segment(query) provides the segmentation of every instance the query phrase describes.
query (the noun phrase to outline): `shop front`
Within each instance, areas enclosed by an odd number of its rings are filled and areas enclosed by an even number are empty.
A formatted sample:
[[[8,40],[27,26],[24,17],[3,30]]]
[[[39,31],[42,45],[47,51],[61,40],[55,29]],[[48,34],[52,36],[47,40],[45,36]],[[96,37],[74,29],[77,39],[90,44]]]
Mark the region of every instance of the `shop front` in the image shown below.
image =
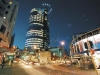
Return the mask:
[[[100,69],[100,51],[95,51],[94,55],[93,53],[94,64],[95,64],[97,69]]]
[[[92,57],[87,55],[87,53],[84,53],[80,54],[74,55],[73,59],[72,63],[73,61],[73,65],[74,65],[81,68],[86,69],[94,69],[94,65],[92,59]]]
[[[91,56],[88,56],[87,53],[82,53],[84,54],[80,55],[80,60],[78,60],[80,64],[80,68],[81,67],[85,69],[95,69],[95,67],[98,69],[100,69],[100,51],[99,48],[96,52],[96,50],[94,50],[94,54],[91,53]],[[90,55],[90,52],[89,53]]]

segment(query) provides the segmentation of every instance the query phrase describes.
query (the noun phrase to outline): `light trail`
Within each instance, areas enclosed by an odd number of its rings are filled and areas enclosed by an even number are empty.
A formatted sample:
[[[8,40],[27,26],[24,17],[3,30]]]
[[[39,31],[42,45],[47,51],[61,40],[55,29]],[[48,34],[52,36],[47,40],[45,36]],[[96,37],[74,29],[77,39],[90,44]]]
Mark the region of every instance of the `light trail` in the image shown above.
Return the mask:
[[[35,69],[34,68],[32,65],[27,65],[21,61],[20,60],[19,65],[20,67],[26,71],[24,72],[26,72],[30,75],[47,75]]]

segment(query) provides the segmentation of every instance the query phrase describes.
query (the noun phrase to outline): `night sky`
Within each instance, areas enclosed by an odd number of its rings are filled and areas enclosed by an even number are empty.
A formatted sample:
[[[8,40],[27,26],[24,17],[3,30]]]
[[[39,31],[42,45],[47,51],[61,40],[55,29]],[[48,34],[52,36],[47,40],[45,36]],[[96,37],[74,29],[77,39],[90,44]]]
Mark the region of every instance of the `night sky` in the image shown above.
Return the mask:
[[[68,51],[69,43],[70,43],[72,39],[72,35],[79,33],[86,32],[97,28],[100,27],[100,0],[19,0],[19,8],[17,17],[15,25],[14,32],[16,36],[15,37],[14,45],[17,46],[22,49],[24,48],[26,38],[26,34],[28,26],[29,18],[31,9],[35,7],[37,7],[42,8],[42,4],[45,3],[46,3],[50,4],[52,8],[52,12],[48,15],[50,30],[50,46],[51,46],[55,47],[60,46],[59,40],[60,41],[64,40],[66,43],[65,47]]]

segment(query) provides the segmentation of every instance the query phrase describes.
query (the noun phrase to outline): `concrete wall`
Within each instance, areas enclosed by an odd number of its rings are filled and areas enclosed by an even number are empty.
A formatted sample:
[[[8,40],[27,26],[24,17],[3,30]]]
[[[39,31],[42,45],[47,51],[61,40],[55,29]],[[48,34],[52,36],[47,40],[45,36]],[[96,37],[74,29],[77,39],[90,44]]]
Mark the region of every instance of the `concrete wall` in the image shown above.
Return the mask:
[[[6,8],[4,12],[3,17],[0,17],[0,29],[3,24],[6,28],[5,33],[4,34],[0,33],[0,38],[4,39],[0,42],[0,45],[8,46],[8,48],[11,40],[11,39],[13,31],[16,18],[17,15],[19,2],[16,0],[11,0],[12,2],[12,4],[9,3],[9,2],[8,0],[8,4],[7,6],[6,4]],[[8,11],[8,12],[6,15],[5,12]],[[10,21],[11,17],[12,17],[12,21]],[[10,8],[8,8],[8,6],[9,4]],[[16,9],[14,8],[15,6],[16,4]],[[7,37],[7,35],[8,31],[9,33]],[[13,16],[12,15],[12,13],[14,13]],[[5,41],[5,39],[6,39],[6,40]]]

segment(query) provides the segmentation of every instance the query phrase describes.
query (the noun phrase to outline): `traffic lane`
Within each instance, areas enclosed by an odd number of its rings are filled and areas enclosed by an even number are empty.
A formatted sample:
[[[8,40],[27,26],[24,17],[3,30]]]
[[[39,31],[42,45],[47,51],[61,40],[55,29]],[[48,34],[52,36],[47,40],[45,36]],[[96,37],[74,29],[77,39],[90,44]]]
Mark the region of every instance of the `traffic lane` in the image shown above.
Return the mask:
[[[56,65],[51,65],[47,64],[47,65],[41,67],[37,67],[37,69],[40,69],[38,70],[45,72],[43,73],[47,73],[49,75],[49,74],[52,75],[96,75],[96,74],[95,70],[85,70],[74,67],[58,66]]]
[[[50,65],[49,64],[45,65],[45,67],[35,67],[36,69],[40,69],[40,71],[45,73],[46,75],[50,75],[48,74],[53,75],[85,75],[83,74],[88,75],[95,75],[95,74],[91,72],[91,71],[87,73],[86,71],[84,74],[84,71],[82,71],[76,68],[63,66],[59,65],[61,66],[54,65]],[[26,68],[26,72],[27,71],[31,73],[32,72],[28,71],[30,69],[27,70]],[[34,73],[37,74],[39,72]],[[24,68],[25,69],[25,65]]]
[[[11,75],[12,75],[12,69],[11,68],[6,66],[7,67],[4,66],[3,70],[0,65],[0,75],[8,75],[6,74]]]
[[[51,65],[55,68],[66,72],[70,71],[69,72],[78,74],[85,75],[96,75],[96,71],[94,70],[88,70],[82,69],[75,67],[70,66],[70,67],[65,66],[61,65],[60,66],[58,65],[59,66],[55,65]]]
[[[5,65],[3,69],[0,68],[0,75],[28,75],[28,73],[27,73],[17,64],[13,63],[12,68],[9,64],[8,66],[8,62],[6,63],[5,64]]]
[[[21,61],[20,60],[19,65],[23,70],[26,70],[24,71],[28,73],[28,75],[47,75],[43,73],[42,72],[35,69],[34,70],[34,66],[30,64],[23,63],[23,61]]]
[[[67,71],[68,72],[61,71],[63,70],[54,69],[47,67],[42,67],[44,66],[40,67],[35,67],[35,69],[36,69],[43,72],[47,75],[82,75],[80,74],[74,73]]]

